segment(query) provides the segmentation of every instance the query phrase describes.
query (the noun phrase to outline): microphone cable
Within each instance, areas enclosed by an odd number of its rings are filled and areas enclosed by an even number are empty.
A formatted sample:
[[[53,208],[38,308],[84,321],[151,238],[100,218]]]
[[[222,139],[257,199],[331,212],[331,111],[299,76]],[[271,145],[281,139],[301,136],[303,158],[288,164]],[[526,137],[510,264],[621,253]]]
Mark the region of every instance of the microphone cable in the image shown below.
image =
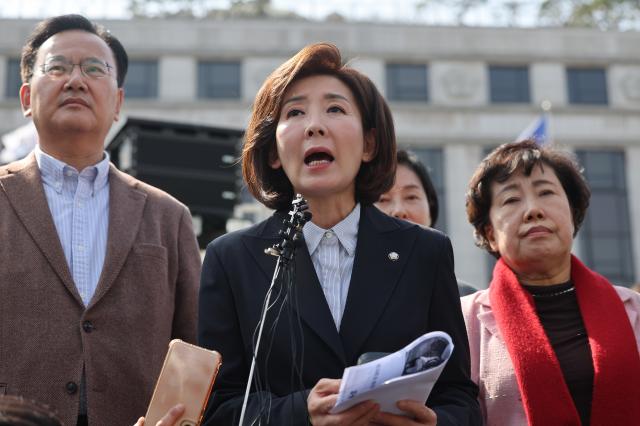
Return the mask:
[[[254,405],[258,408],[248,424],[253,425],[262,425],[263,418],[269,424],[272,402],[272,394],[269,388],[269,361],[275,339],[279,322],[286,304],[289,322],[292,356],[291,391],[293,387],[293,372],[297,373],[302,392],[304,388],[301,368],[298,369],[296,337],[291,323],[293,316],[297,317],[298,330],[302,341],[302,353],[304,357],[304,348],[302,326],[299,316],[299,311],[293,312],[292,303],[298,308],[297,297],[295,293],[295,263],[293,262],[296,246],[302,238],[302,227],[312,216],[305,201],[299,193],[292,203],[292,210],[288,213],[292,218],[283,220],[284,228],[278,233],[283,239],[280,243],[265,249],[265,253],[279,257],[273,277],[262,304],[261,315],[252,336],[251,366],[246,388],[239,422],[241,426],[245,424],[244,420],[250,396],[255,396]],[[269,312],[277,306],[277,312],[273,320],[266,330],[266,338],[268,342],[266,353],[263,358],[264,362],[264,376],[260,370],[258,352],[264,328],[268,321]],[[251,392],[252,381],[255,377],[255,392]],[[276,285],[278,288],[275,299],[271,301]]]

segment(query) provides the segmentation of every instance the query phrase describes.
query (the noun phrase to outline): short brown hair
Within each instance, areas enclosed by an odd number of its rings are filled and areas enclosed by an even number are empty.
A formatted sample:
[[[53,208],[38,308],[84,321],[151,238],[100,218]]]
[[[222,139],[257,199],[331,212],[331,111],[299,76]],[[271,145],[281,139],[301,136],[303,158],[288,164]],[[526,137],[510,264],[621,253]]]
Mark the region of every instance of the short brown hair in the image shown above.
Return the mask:
[[[356,199],[363,204],[370,204],[376,201],[380,195],[391,188],[394,180],[396,163],[396,142],[392,115],[386,102],[369,78],[352,68],[343,64],[340,52],[336,46],[324,43],[308,45],[275,70],[266,80],[256,96],[251,117],[245,134],[242,161],[243,176],[251,193],[267,207],[279,210],[288,208],[293,196],[293,187],[282,168],[274,169],[270,166],[276,147],[276,130],[284,94],[293,82],[315,75],[328,75],[337,78],[350,89],[356,101],[362,120],[363,133],[373,130],[375,134],[375,149],[372,161],[362,164],[356,178]]]
[[[500,253],[493,252],[486,237],[486,227],[490,222],[489,215],[492,202],[491,186],[492,182],[504,182],[517,172],[522,171],[526,176],[530,175],[534,167],[546,165],[552,168],[559,180],[567,196],[571,210],[575,237],[582,223],[589,204],[590,190],[577,161],[573,155],[552,147],[539,147],[534,140],[525,140],[518,142],[503,144],[494,150],[483,160],[474,173],[470,181],[466,199],[466,209],[469,222],[474,226],[476,245],[487,250],[498,258]]]

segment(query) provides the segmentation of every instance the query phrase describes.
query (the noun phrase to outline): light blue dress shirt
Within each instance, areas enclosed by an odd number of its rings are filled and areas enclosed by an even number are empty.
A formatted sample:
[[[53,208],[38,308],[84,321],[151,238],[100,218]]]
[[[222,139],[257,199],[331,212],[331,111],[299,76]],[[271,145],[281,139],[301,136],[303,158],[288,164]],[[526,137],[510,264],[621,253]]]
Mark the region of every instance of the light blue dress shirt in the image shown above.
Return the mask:
[[[311,222],[304,225],[303,232],[308,250],[337,329],[339,330],[347,299],[354,261],[360,215],[360,204],[358,203],[349,215],[329,230],[321,228]]]
[[[88,305],[95,291],[102,271],[106,253],[109,216],[109,157],[106,151],[102,161],[92,166],[87,167],[79,173],[76,169],[49,155],[36,146],[35,155],[41,175],[46,198],[72,278],[86,307]]]

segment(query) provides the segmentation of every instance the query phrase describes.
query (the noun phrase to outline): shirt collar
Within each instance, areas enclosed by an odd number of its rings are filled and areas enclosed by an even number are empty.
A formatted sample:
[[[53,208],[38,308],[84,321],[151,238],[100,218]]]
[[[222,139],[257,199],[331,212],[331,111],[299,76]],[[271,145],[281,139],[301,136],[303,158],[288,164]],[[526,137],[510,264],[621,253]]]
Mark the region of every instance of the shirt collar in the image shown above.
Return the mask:
[[[62,161],[57,159],[41,150],[37,144],[34,151],[36,159],[43,181],[52,187],[59,193],[61,193],[64,179],[64,172],[69,171],[78,174],[76,169]],[[92,181],[93,181],[92,194],[106,185],[108,181],[109,163],[110,159],[109,155],[105,150],[103,159],[96,164],[85,168],[80,175]]]
[[[358,202],[353,210],[341,221],[333,227],[331,229],[334,233],[349,256],[353,256],[355,252],[360,215],[360,205]],[[316,225],[312,222],[308,222],[303,228],[303,232],[306,244],[310,254],[313,255],[321,240],[327,230]]]

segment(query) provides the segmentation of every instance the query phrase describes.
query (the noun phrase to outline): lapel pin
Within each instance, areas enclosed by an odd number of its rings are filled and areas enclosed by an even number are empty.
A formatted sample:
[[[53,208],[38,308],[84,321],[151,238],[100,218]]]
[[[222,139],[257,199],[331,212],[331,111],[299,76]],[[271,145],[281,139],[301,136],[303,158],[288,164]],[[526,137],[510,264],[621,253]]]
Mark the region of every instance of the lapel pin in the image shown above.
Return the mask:
[[[392,261],[397,261],[399,258],[399,254],[396,252],[391,252],[388,254],[388,258]]]

